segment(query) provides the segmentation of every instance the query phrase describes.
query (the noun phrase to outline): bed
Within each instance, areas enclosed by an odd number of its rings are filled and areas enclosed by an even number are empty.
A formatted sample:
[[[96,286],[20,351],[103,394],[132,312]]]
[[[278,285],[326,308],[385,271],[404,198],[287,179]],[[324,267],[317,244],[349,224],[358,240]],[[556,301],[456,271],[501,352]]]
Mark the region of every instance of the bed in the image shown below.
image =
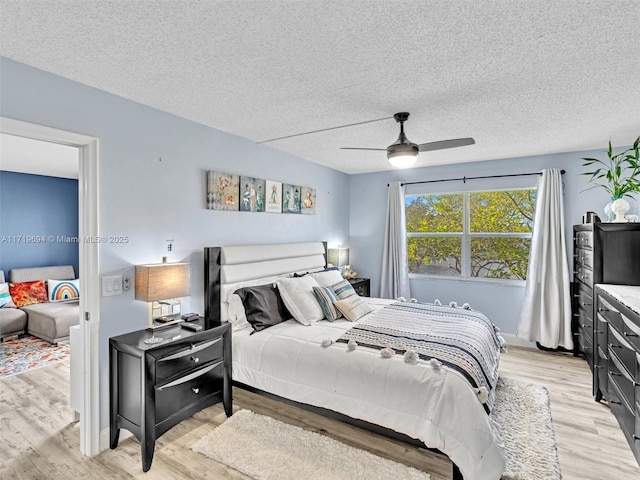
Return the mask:
[[[326,242],[298,243],[205,247],[205,317],[232,323],[234,385],[297,405],[379,433],[446,454],[452,460],[454,479],[498,480],[505,468],[504,449],[498,430],[490,414],[498,372],[499,353],[504,342],[488,319],[465,304],[461,306],[357,297],[345,290],[346,298],[338,297],[339,272],[326,269]],[[284,302],[295,318],[271,324],[271,314],[254,322],[256,304],[250,295],[277,286],[278,304],[257,300],[258,310],[277,311]],[[321,308],[323,319],[318,320],[308,292],[310,284],[319,287],[314,299]],[[312,309],[316,321],[305,317]],[[331,297],[323,303],[322,291]],[[476,358],[468,356],[466,350],[472,350]]]

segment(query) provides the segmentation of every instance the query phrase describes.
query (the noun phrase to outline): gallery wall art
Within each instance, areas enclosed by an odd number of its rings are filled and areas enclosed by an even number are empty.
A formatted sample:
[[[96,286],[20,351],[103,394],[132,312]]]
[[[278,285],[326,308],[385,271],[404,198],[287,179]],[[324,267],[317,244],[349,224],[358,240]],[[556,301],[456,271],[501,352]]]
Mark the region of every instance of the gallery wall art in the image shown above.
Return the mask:
[[[315,215],[316,192],[315,188],[301,186],[301,213],[308,215]]]
[[[211,170],[207,172],[206,201],[207,209],[216,210],[281,213],[314,215],[316,211],[316,189],[314,188],[230,173]]]
[[[266,204],[265,211],[272,213],[282,213],[282,184],[283,183],[269,180],[266,180]]]
[[[252,177],[240,176],[240,188],[241,192],[240,199],[240,211],[262,212],[265,211],[265,188],[266,184],[264,179],[260,179]]]
[[[207,208],[217,210],[237,211],[239,208],[239,175],[215,171],[209,171],[207,178]]]
[[[283,196],[282,213],[290,213],[299,214],[301,209],[300,204],[301,206],[301,187],[296,185],[287,184],[283,184]]]

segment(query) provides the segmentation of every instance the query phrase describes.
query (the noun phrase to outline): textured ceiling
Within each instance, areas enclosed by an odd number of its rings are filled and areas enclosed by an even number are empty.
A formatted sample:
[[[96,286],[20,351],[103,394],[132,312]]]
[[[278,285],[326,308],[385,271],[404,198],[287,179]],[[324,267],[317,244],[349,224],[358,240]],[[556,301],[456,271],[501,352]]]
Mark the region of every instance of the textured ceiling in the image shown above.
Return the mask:
[[[400,110],[412,113],[405,130],[409,140],[420,143],[471,136],[477,145],[420,154],[417,166],[421,166],[604,148],[609,138],[617,146],[629,145],[640,133],[640,34],[640,2],[636,0],[427,1],[359,0],[329,1],[310,0],[180,1],[17,1],[0,0],[0,55],[257,142],[279,137],[391,116]],[[397,138],[398,127],[393,119],[270,142],[266,145],[351,174],[392,169],[383,152],[342,151],[341,146],[385,147]]]

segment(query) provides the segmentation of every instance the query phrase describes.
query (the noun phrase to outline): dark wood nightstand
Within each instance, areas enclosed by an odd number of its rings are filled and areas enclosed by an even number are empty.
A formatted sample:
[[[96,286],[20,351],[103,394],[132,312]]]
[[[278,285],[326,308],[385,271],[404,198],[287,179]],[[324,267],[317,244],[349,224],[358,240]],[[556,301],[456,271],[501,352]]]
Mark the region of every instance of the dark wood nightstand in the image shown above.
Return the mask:
[[[110,448],[115,449],[118,444],[120,427],[132,432],[141,443],[142,465],[144,472],[148,471],[152,462],[156,439],[178,423],[205,408],[222,401],[227,417],[232,415],[231,364],[231,324],[207,321],[201,317],[196,322],[204,328],[196,332],[185,329],[178,325],[156,330],[153,336],[163,338],[164,342],[149,345],[143,342],[153,335],[146,329],[110,338]]]
[[[352,279],[348,279],[354,289],[358,295],[363,296],[370,297],[370,279],[366,278],[356,278]]]

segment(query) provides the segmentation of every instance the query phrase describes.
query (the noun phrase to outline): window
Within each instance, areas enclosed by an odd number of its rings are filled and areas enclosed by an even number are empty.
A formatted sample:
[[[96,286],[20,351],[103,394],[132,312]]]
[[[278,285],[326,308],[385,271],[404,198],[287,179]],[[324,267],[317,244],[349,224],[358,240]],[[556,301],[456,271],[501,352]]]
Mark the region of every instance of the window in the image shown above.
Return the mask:
[[[457,193],[414,195],[405,195],[408,260],[409,274],[446,276],[468,279],[480,278],[485,279],[522,280],[526,278],[535,207],[535,189],[514,189],[508,190]]]

